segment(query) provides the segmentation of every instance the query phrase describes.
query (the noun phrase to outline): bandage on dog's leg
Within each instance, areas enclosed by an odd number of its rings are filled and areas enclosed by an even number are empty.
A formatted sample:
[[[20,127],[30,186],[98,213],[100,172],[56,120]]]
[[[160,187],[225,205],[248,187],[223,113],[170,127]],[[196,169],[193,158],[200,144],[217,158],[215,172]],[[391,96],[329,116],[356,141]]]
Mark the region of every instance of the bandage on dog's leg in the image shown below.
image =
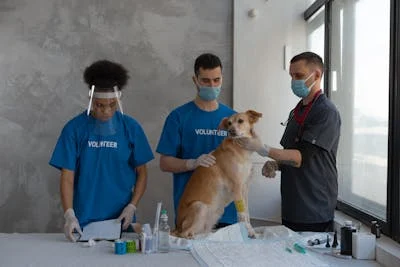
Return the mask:
[[[236,202],[235,200],[235,205],[237,212],[241,213],[245,211],[245,205],[243,200],[237,200]]]

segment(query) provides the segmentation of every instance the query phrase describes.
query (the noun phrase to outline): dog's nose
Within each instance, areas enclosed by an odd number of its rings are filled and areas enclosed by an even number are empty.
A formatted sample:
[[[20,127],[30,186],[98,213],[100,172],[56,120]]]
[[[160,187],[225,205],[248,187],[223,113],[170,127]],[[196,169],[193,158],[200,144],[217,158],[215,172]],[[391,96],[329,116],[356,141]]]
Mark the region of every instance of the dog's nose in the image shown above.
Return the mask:
[[[228,131],[229,135],[234,136],[236,135],[236,130],[234,129],[229,129]]]

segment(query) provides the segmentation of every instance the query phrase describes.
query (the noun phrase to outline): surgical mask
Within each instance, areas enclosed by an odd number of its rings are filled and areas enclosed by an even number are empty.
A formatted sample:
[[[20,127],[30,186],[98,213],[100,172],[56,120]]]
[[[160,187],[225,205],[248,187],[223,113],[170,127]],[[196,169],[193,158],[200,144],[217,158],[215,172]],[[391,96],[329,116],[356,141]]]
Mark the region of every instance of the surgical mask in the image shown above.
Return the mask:
[[[205,101],[209,101],[216,100],[220,94],[221,88],[221,86],[217,87],[199,86],[199,90],[198,94],[201,99]]]
[[[310,92],[311,88],[315,85],[316,81],[313,82],[310,87],[307,87],[305,83],[306,83],[306,81],[314,75],[314,72],[308,76],[309,77],[304,80],[292,80],[291,84],[291,88],[294,94],[299,97],[302,98],[303,98],[307,97]]]

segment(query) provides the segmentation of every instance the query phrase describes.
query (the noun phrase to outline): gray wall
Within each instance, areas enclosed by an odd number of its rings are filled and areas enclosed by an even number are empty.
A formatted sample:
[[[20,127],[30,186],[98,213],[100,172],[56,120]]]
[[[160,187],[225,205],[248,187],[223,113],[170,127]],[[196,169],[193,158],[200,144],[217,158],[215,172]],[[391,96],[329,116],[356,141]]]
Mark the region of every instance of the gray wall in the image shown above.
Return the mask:
[[[58,0],[2,0],[0,6],[0,152],[0,232],[60,232],[63,222],[59,192],[59,172],[47,164],[61,129],[68,120],[85,109],[88,101],[86,87],[82,80],[82,70],[93,61],[104,58],[122,63],[130,72],[131,78],[123,96],[124,111],[138,120],[142,125],[150,141],[152,148],[155,149],[166,116],[175,107],[193,98],[195,90],[191,81],[193,63],[196,56],[203,52],[213,52],[220,56],[224,65],[224,83],[221,101],[230,105],[232,100],[232,0],[226,0],[167,0],[115,0],[111,1],[77,0],[62,1]],[[147,191],[138,208],[138,218],[140,222],[154,222],[156,203],[162,201],[172,213],[172,175],[159,171],[158,164],[159,158],[156,153],[156,159],[149,164],[149,178]]]

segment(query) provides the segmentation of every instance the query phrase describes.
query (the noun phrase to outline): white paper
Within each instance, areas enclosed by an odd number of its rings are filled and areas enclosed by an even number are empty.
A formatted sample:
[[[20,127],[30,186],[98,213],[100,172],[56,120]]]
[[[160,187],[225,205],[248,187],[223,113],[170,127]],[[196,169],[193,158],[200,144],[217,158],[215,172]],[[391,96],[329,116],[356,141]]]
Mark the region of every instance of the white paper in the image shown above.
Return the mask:
[[[91,239],[96,240],[112,240],[119,239],[121,236],[121,222],[117,222],[117,220],[115,219],[110,219],[112,220],[108,220],[95,222],[90,223],[83,228],[83,234],[80,238],[79,241],[87,241]]]
[[[294,266],[299,267],[328,267],[329,265],[308,252],[305,254],[299,253],[294,250],[290,253],[284,249],[287,247],[286,241],[260,242],[255,242],[251,241],[246,243],[240,242],[219,242],[206,241],[202,242],[193,242],[192,254],[201,266],[216,267],[233,267],[237,266],[258,267],[260,266],[265,267],[286,267],[290,267]]]
[[[294,243],[299,241],[303,237],[284,226],[272,226],[255,228],[257,239],[251,239],[247,237],[247,231],[245,227],[241,222],[218,230],[217,232],[211,234],[205,238],[193,240],[191,250],[192,254],[201,266],[214,267],[226,267],[245,266],[247,267],[260,266],[264,267],[269,266],[273,267],[282,266],[308,267],[315,266],[329,266],[308,251],[304,254],[298,252],[292,249]],[[291,253],[285,248],[291,248]]]
[[[233,241],[238,242],[244,242],[248,240],[247,233],[247,231],[243,223],[238,223],[231,225],[217,230],[216,232],[211,234],[204,239],[208,241],[231,242]]]

